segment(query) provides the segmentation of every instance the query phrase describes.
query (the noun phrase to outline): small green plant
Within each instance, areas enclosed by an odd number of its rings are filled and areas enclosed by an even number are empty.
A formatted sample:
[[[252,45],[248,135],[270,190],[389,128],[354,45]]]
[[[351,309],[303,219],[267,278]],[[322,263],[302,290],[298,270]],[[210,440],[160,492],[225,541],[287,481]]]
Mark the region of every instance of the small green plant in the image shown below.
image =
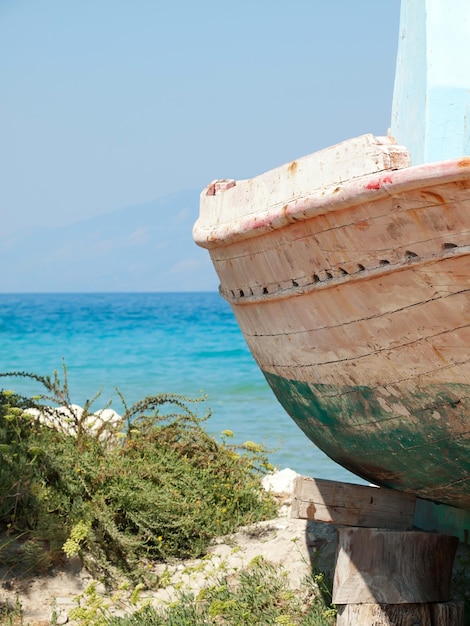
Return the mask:
[[[78,600],[79,607],[69,615],[80,626],[138,626],[144,624],[148,626],[251,626],[333,626],[335,619],[335,612],[330,606],[325,604],[317,586],[311,578],[304,580],[299,589],[292,590],[289,585],[286,570],[267,561],[261,557],[256,557],[249,566],[229,576],[223,576],[202,590],[196,595],[187,589],[181,589],[178,597],[175,601],[158,608],[153,607],[146,601],[136,596],[133,611],[128,604],[126,616],[113,617],[108,601],[98,594],[95,586],[90,589]],[[122,602],[119,607],[124,608]]]
[[[14,604],[7,601],[0,600],[0,624],[7,626],[23,626],[24,623],[23,618],[23,610],[21,605],[17,598]]]
[[[79,555],[81,547],[91,532],[92,528],[90,523],[86,523],[81,520],[79,520],[71,530],[69,537],[63,546],[63,550],[68,557]]]
[[[137,585],[133,590],[129,591],[127,584],[120,585],[122,586],[110,596],[105,596],[98,591],[97,582],[92,582],[83,593],[75,599],[77,606],[69,612],[69,618],[80,626],[103,626],[109,624],[113,621],[112,615],[117,611],[124,612],[134,615],[136,618],[146,612],[149,605],[149,600],[141,598],[141,592],[144,585]]]
[[[330,607],[325,604],[315,585],[308,578],[304,581],[300,590],[293,591],[289,586],[287,572],[283,569],[267,561],[262,557],[255,557],[249,566],[240,572],[237,577],[223,580],[221,584],[205,590],[199,600],[203,599],[212,618],[218,617],[219,621],[213,623],[231,624],[260,625],[283,624],[287,626],[299,624],[306,626],[332,625]]]

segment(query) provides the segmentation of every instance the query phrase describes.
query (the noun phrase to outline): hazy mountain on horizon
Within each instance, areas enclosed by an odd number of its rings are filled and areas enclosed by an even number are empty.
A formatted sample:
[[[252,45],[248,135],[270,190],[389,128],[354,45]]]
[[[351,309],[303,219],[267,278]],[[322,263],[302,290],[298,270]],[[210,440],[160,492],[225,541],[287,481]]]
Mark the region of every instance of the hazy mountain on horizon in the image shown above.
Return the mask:
[[[197,247],[192,238],[192,228],[199,211],[199,190],[186,190],[157,199],[151,202],[117,210],[62,227],[46,227],[28,228],[0,239],[0,293],[35,292],[110,292],[151,291],[215,291],[219,283],[207,251]]]

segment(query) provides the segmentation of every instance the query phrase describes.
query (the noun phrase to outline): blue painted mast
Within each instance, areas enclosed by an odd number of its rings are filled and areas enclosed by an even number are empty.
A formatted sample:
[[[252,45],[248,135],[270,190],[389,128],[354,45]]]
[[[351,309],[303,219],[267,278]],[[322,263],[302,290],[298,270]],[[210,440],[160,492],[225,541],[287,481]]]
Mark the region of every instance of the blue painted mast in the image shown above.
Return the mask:
[[[413,165],[457,158],[470,155],[470,0],[401,0],[400,29],[392,112],[391,134],[398,142],[409,149]]]
[[[436,162],[470,155],[470,0],[401,0],[400,29],[392,110],[391,134],[398,142],[409,149],[413,165]],[[470,511],[419,499],[416,504],[414,525],[418,528],[456,535],[462,542],[469,543]]]

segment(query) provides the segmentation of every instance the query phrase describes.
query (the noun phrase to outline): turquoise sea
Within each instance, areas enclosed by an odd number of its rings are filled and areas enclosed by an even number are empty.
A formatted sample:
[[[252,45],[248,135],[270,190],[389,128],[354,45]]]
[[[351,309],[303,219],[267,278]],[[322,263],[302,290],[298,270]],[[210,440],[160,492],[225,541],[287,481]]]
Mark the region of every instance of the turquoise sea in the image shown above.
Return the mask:
[[[310,442],[284,411],[275,398],[247,348],[229,305],[216,293],[116,293],[68,294],[0,294],[0,372],[23,371],[49,375],[66,363],[72,402],[82,405],[102,388],[102,395],[96,405],[96,410],[103,407],[111,397],[114,410],[123,412],[115,387],[119,389],[128,404],[157,393],[174,393],[193,398],[208,395],[203,406],[213,410],[205,428],[217,437],[224,428],[235,432],[235,442],[254,441],[275,450],[269,456],[272,463],[282,468],[288,467],[307,476],[352,482],[362,482],[327,457]],[[0,387],[31,395],[41,392],[40,387],[25,379],[1,378]]]

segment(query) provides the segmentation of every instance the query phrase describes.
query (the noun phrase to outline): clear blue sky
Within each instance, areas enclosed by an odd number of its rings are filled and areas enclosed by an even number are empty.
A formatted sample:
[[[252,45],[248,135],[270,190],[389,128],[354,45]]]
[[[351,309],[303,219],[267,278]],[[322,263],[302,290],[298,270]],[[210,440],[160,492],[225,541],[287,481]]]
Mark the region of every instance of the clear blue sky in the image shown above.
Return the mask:
[[[367,132],[384,135],[389,127],[399,20],[399,0],[244,0],[229,2],[221,0],[0,0],[0,206],[2,235],[12,233],[28,225],[65,225],[81,219],[157,198],[170,192],[203,187],[214,178],[246,178],[331,144]]]

